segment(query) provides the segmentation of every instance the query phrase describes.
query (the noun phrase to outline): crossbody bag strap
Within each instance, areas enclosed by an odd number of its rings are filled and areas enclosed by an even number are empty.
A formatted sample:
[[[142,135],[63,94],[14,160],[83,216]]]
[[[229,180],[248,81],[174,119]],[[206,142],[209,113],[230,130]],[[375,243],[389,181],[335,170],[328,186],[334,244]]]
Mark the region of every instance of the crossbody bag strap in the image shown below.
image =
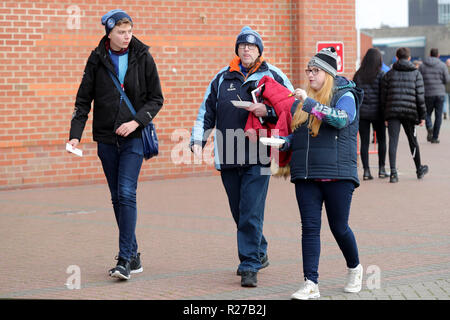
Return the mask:
[[[136,112],[131,103],[125,92],[119,82],[116,76],[109,70],[108,71],[108,72],[113,81],[121,96],[126,103],[128,107],[133,115],[134,117],[136,114]]]

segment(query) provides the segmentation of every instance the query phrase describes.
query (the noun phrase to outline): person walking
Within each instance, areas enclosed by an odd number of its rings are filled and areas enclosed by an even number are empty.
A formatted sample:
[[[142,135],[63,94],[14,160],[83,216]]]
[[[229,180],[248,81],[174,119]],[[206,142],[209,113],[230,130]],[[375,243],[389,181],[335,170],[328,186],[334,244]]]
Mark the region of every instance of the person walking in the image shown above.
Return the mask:
[[[382,60],[382,56],[380,52],[377,48],[370,48],[362,60],[360,68],[355,73],[353,80],[359,88],[363,89],[364,95],[360,109],[359,132],[361,141],[360,152],[364,172],[363,175],[363,180],[373,180],[370,170],[369,161],[370,127],[371,125],[376,133],[376,141],[378,145],[378,174],[379,178],[385,178],[388,176],[385,170],[386,148],[386,128],[383,115],[380,106],[380,94],[381,80],[385,73],[381,70]]]
[[[353,192],[360,184],[357,171],[357,137],[359,121],[359,107],[363,98],[363,92],[351,81],[337,75],[337,54],[334,47],[323,49],[310,60],[305,71],[309,82],[307,90],[297,88],[294,93],[299,102],[297,106],[293,105],[293,116],[291,124],[293,133],[286,137],[282,137],[285,141],[280,151],[292,151],[290,166],[291,182],[295,184],[295,189],[302,225],[302,250],[304,283],[290,298],[304,300],[320,297],[318,282],[319,273],[321,214],[324,203],[330,228],[344,256],[348,270],[348,276],[344,291],[349,292],[359,292],[362,286],[363,268],[360,262],[355,237],[348,223]]]
[[[444,119],[448,119],[450,118],[449,114],[450,110],[450,82],[447,82],[446,85],[446,106],[444,110]],[[449,57],[446,61],[446,65],[449,73],[450,75],[450,59]]]
[[[220,171],[221,179],[227,195],[232,215],[237,227],[237,237],[238,255],[240,262],[236,274],[241,276],[241,287],[257,287],[257,272],[269,264],[267,253],[267,241],[263,234],[263,226],[265,202],[270,178],[270,160],[267,147],[260,144],[251,142],[244,133],[244,128],[251,112],[262,121],[276,121],[277,118],[273,108],[261,103],[253,103],[246,107],[242,108],[235,107],[231,101],[235,100],[252,101],[251,91],[257,88],[259,80],[264,76],[272,78],[292,91],[293,87],[282,71],[265,61],[262,55],[264,47],[261,35],[246,25],[241,31],[237,37],[235,44],[235,57],[230,64],[216,74],[207,89],[202,103],[199,109],[197,119],[192,130],[190,146],[195,156],[201,159],[202,155],[202,149],[205,145],[211,130],[215,127],[215,167]]]
[[[442,115],[445,101],[446,89],[446,83],[450,81],[449,71],[447,67],[439,58],[439,53],[437,48],[432,48],[430,51],[430,56],[424,59],[423,63],[419,68],[423,78],[425,89],[425,102],[427,114],[426,117],[427,141],[436,144],[440,142],[439,137],[440,129],[442,122]],[[434,111],[434,125],[431,118]]]
[[[84,74],[76,97],[75,108],[71,122],[69,143],[74,148],[78,146],[91,108],[91,102],[94,101],[93,129],[93,140],[97,142],[97,150],[109,188],[116,221],[119,229],[119,250],[116,266],[108,271],[111,277],[126,280],[130,279],[130,274],[143,271],[135,233],[137,217],[136,194],[138,178],[143,160],[143,148],[141,130],[155,117],[162,107],[164,100],[156,65],[148,47],[134,36],[132,31],[133,25],[131,17],[123,10],[115,9],[105,14],[101,20],[105,28],[106,34],[89,57],[84,70]],[[112,77],[117,77],[136,112],[134,117],[115,87]]]
[[[385,119],[388,123],[389,145],[390,179],[391,183],[398,183],[398,174],[396,164],[396,157],[399,135],[401,126],[403,127],[408,139],[410,150],[415,162],[417,178],[422,179],[429,169],[427,165],[422,165],[419,147],[417,139],[416,125],[423,126],[425,122],[426,114],[423,79],[421,74],[410,60],[410,49],[403,47],[396,51],[397,62],[395,62],[392,69],[386,73],[382,80],[381,93],[381,104]]]

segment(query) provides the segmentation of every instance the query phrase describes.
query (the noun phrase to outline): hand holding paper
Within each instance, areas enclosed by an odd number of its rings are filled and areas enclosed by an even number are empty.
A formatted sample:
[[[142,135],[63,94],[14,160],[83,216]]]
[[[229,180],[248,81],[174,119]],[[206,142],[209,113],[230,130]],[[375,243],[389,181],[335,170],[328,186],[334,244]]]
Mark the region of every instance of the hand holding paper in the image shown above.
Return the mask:
[[[69,143],[66,143],[66,149],[67,151],[75,154],[81,157],[82,157],[82,150],[74,147]]]

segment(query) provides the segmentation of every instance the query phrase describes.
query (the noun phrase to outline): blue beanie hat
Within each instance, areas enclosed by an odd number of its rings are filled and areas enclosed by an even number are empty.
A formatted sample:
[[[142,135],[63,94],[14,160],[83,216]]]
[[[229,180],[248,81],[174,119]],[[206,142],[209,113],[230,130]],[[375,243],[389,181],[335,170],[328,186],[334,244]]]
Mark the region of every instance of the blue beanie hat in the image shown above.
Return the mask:
[[[238,45],[241,43],[247,43],[254,44],[258,47],[260,56],[262,55],[264,49],[262,39],[258,32],[257,32],[253,30],[248,26],[244,26],[246,27],[243,27],[240,33],[237,37],[236,43],[235,46],[235,52],[237,56],[238,54]]]
[[[124,11],[120,9],[114,9],[105,14],[101,19],[102,25],[106,25],[105,26],[106,35],[108,35],[115,26],[118,21],[124,18],[128,18],[132,23],[132,20],[130,16]]]

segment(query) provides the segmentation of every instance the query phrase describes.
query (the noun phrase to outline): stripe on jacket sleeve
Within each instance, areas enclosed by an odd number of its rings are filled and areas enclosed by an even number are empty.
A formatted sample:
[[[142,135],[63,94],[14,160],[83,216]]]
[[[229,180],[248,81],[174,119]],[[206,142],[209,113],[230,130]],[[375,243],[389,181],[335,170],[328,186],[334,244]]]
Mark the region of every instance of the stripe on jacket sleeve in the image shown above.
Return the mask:
[[[208,118],[212,115],[207,114],[207,107],[206,105],[209,98],[210,98],[212,86],[219,76],[222,76],[223,72],[229,68],[225,67],[218,72],[214,78],[210,83],[206,91],[202,102],[199,109],[195,123],[192,129],[190,143],[198,142],[196,143],[205,141],[209,137],[204,137],[205,131],[213,128],[215,124],[215,120],[213,121],[214,125],[205,125],[205,117]],[[216,106],[210,106],[210,108],[216,108]]]
[[[315,115],[319,119],[323,121],[336,128],[341,129],[347,126],[354,121],[356,113],[356,108],[355,99],[352,93],[348,92],[341,97],[336,104],[334,108],[321,104],[311,98],[306,99],[303,105],[303,110],[309,113]]]

